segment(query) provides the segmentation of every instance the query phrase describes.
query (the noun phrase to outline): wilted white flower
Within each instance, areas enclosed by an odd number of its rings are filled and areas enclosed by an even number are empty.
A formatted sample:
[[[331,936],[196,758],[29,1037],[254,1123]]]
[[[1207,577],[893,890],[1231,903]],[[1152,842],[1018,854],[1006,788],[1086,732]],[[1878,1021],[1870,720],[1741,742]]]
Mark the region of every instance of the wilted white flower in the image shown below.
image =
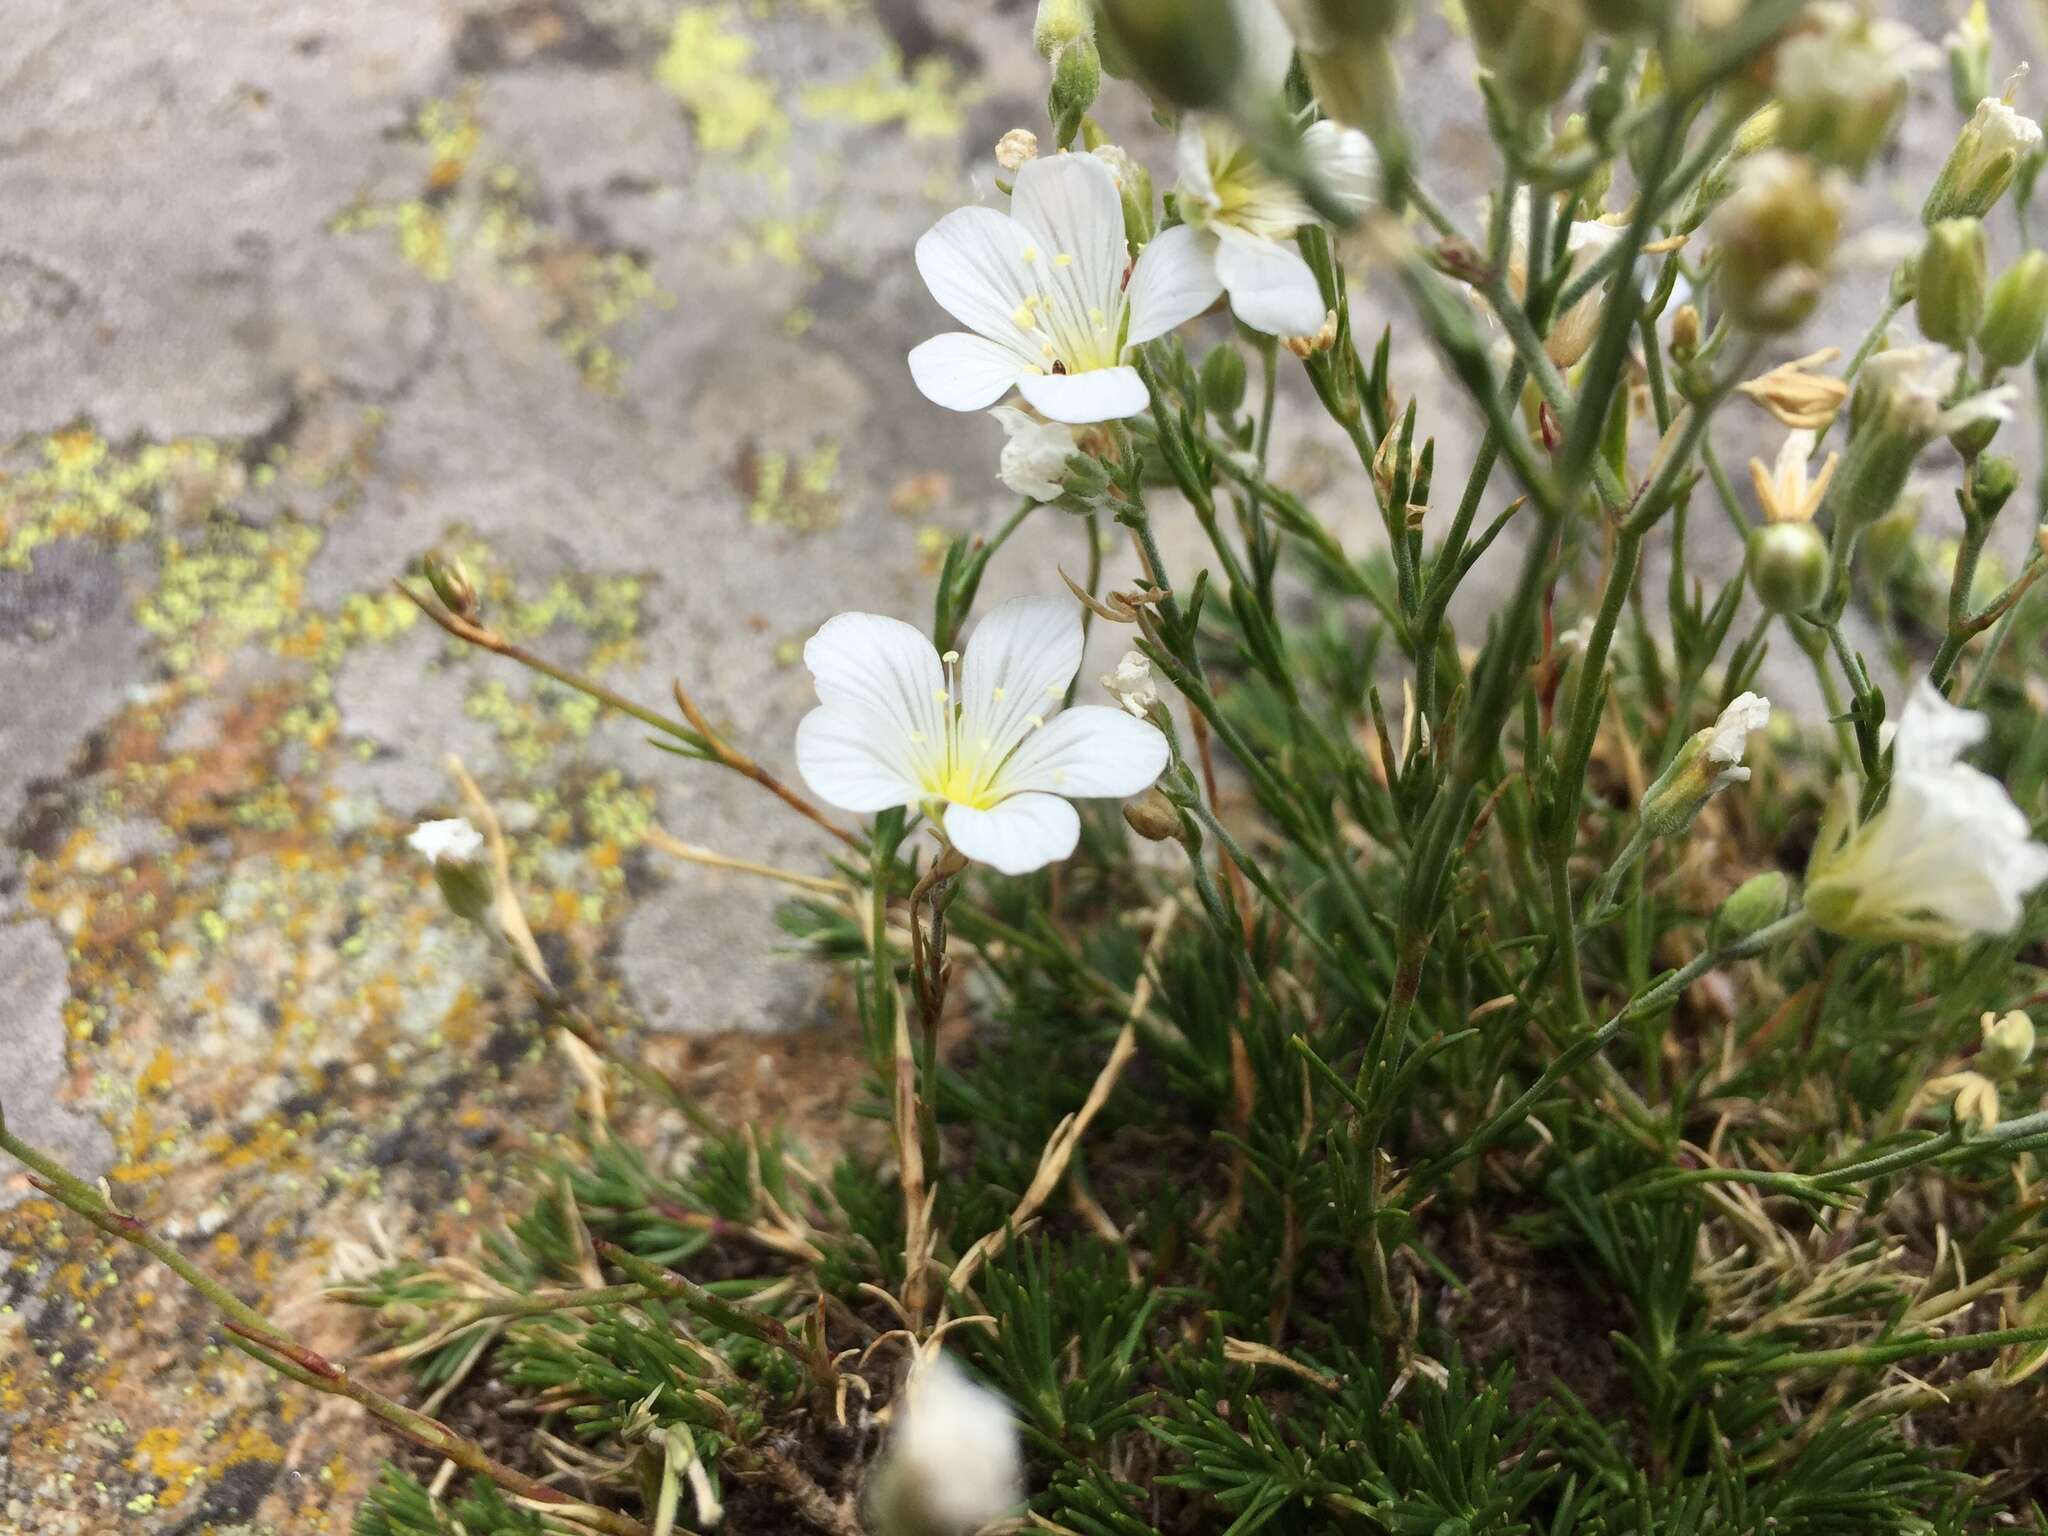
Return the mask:
[[[1809,475],[1809,465],[1816,445],[1816,433],[1810,429],[1789,433],[1769,471],[1760,460],[1752,459],[1749,466],[1760,506],[1768,523],[1810,523],[1818,510],[1841,458],[1831,452],[1817,475]]]
[[[970,1536],[1023,1502],[1021,1441],[1013,1414],[1000,1397],[972,1382],[948,1355],[936,1354],[919,1360],[895,1407],[888,1443],[869,1481],[867,1520],[878,1536]]]
[[[1205,235],[1204,249],[1238,319],[1254,329],[1279,337],[1312,333],[1320,324],[1326,308],[1316,275],[1291,242],[1299,230],[1317,219],[1296,185],[1268,170],[1239,129],[1223,118],[1198,114],[1184,120],[1177,143],[1176,205],[1187,222]],[[1379,162],[1365,134],[1325,121],[1311,125],[1303,134],[1303,149],[1316,174],[1355,214],[1370,206]]]
[[[1942,54],[1907,24],[1868,15],[1863,7],[1840,0],[1818,0],[1805,11],[1800,29],[1779,46],[1775,55],[1774,88],[1784,111],[1779,141],[1790,148],[1808,150],[1860,173],[1885,143],[1909,95],[1911,75],[1940,61]]]
[[[483,850],[484,840],[467,819],[458,818],[423,822],[407,838],[408,845],[434,865],[450,864],[463,865],[474,863]]]
[[[1545,345],[1546,355],[1560,368],[1571,368],[1585,355],[1597,333],[1606,284],[1586,293],[1568,312],[1554,317]],[[1506,285],[1517,302],[1525,298],[1529,266],[1532,205],[1527,187],[1519,188],[1510,211]],[[1621,238],[1622,230],[1598,221],[1572,221],[1567,238],[1568,279],[1578,276]]]
[[[1953,217],[1982,217],[1994,207],[2012,183],[2022,162],[2042,146],[2044,133],[2038,123],[2015,110],[2009,94],[2003,98],[1987,97],[1980,101],[1935,182],[1923,210],[1923,220],[1929,225]]]
[[[1132,650],[1126,652],[1112,672],[1102,675],[1100,681],[1103,687],[1114,696],[1126,711],[1139,718],[1144,718],[1150,706],[1158,701],[1159,693],[1151,672],[1149,660],[1140,652]]]
[[[1749,734],[1767,726],[1770,716],[1769,700],[1747,691],[1726,705],[1714,724],[1694,734],[1646,793],[1641,814],[1646,828],[1659,836],[1672,836],[1687,830],[1709,799],[1731,785],[1748,781],[1752,773],[1742,762]]]
[[[916,263],[935,300],[972,331],[939,335],[911,350],[908,360],[916,386],[933,402],[954,410],[983,410],[1016,386],[1040,415],[1082,425],[1134,415],[1148,407],[1147,391],[1137,371],[1124,362],[1130,348],[1164,334],[1207,308],[1221,292],[1194,230],[1181,226],[1160,233],[1131,264],[1117,182],[1108,167],[1091,155],[1062,154],[1031,159],[1018,171],[1009,215],[984,207],[964,207],[945,216],[916,243]]]
[[[843,613],[825,623],[803,652],[821,701],[798,725],[796,752],[799,771],[818,797],[841,809],[868,814],[899,806],[925,808],[959,852],[1008,874],[1022,874],[1069,855],[1078,839],[1079,819],[1068,798],[1126,797],[1148,786],[1166,766],[1169,746],[1157,728],[1109,706],[1060,707],[1082,658],[1082,632],[1077,610],[1064,598],[1019,598],[998,606],[976,627],[963,657],[951,651],[942,658],[922,632],[896,619],[865,613]]]
[[[1915,447],[1981,422],[2011,420],[2018,391],[2012,384],[1998,386],[1950,403],[1964,361],[1960,355],[1933,344],[1891,347],[1865,362],[1858,381],[1858,418],[1915,441]]]
[[[1003,426],[1007,438],[1000,455],[998,477],[1009,490],[1043,503],[1057,499],[1062,493],[1067,458],[1075,451],[1074,430],[1062,423],[1047,423],[1014,406],[996,406],[989,413]]]
[[[1874,941],[1962,942],[1976,935],[2008,932],[2020,922],[2025,895],[2048,878],[2048,848],[2032,840],[2029,820],[1997,780],[1959,759],[1988,733],[1986,717],[1951,705],[1924,678],[1910,695],[1891,740],[1893,772],[1886,800],[1874,816],[1860,820],[1855,789],[1847,784],[1821,831],[1806,880],[1806,907],[1820,927],[1845,937]]]

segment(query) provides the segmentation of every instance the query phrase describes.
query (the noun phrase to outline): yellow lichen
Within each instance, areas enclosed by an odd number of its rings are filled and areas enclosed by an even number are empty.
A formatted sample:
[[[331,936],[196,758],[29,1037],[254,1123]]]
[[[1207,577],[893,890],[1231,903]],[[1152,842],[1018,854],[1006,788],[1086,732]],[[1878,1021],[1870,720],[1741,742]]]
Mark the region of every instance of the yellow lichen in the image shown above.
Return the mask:
[[[667,48],[656,67],[656,79],[686,106],[702,148],[714,152],[771,149],[786,141],[791,125],[778,103],[772,85],[747,69],[755,53],[755,43],[733,27],[738,11],[731,5],[687,6],[674,17]]]
[[[894,48],[856,80],[805,87],[800,97],[801,108],[809,117],[864,126],[899,124],[911,139],[957,139],[966,129],[964,106],[973,98],[960,87],[952,61],[937,53],[918,60],[906,73]]]

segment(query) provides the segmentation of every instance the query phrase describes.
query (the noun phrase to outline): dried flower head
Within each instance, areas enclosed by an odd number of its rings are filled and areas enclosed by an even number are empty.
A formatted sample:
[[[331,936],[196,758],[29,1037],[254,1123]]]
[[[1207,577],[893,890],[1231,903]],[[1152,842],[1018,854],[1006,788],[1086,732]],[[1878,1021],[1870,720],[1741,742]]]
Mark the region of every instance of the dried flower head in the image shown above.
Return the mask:
[[[1775,367],[1736,386],[1737,391],[1753,401],[1788,429],[1818,432],[1826,429],[1850,394],[1851,386],[1844,380],[1813,370],[1840,357],[1840,348],[1827,347]]]

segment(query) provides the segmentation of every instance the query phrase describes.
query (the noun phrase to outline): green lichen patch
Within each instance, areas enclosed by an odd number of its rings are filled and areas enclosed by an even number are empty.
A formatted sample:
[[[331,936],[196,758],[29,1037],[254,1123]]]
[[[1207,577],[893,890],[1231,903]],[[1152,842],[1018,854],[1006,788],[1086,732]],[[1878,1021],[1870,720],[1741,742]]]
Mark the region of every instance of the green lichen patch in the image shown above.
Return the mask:
[[[843,509],[837,485],[841,447],[834,438],[823,438],[797,455],[780,450],[760,450],[750,443],[743,446],[733,477],[745,500],[745,515],[751,524],[761,527],[778,527],[801,533],[815,533],[836,525]]]

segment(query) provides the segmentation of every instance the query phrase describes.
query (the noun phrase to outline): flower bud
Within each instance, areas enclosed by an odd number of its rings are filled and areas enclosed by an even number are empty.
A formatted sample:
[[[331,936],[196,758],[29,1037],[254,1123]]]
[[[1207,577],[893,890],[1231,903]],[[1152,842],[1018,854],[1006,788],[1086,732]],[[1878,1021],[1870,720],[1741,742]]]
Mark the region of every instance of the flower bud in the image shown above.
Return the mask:
[[[2013,1010],[1998,1018],[1987,1011],[1981,1018],[1982,1044],[1979,1054],[1979,1063],[1983,1071],[1994,1077],[2005,1077],[2015,1073],[2028,1062],[2036,1044],[2035,1030],[2029,1015],[2023,1010]]]
[[[1081,126],[1082,119],[1099,94],[1101,74],[1100,60],[1094,41],[1079,38],[1062,49],[1054,65],[1048,96],[1048,115],[1052,123],[1056,143],[1063,149],[1072,143]]]
[[[1986,97],[1978,103],[1975,112],[1960,134],[1923,207],[1923,222],[1930,226],[1949,218],[1986,216],[2010,188],[2023,162],[2042,145],[2042,129],[2000,98]]]
[[[1871,523],[1864,534],[1860,549],[1861,557],[1872,577],[1879,581],[1888,580],[1911,551],[1920,513],[1918,498],[1909,494],[1898,501],[1891,509]]]
[[[1780,142],[1861,174],[1889,139],[1910,92],[1910,75],[1940,57],[1912,28],[1900,22],[1874,17],[1849,0],[1814,0],[1796,30],[1776,50],[1773,85],[1784,110]]]
[[[1102,0],[1100,15],[1102,33],[1112,41],[1138,81],[1151,93],[1183,109],[1198,110],[1224,106],[1240,71],[1242,40],[1231,0]]]
[[[1752,529],[1747,542],[1747,566],[1753,591],[1765,607],[1778,614],[1798,614],[1810,611],[1821,600],[1827,585],[1829,553],[1826,539],[1811,522],[1771,522]]]
[[[1476,38],[1482,36],[1482,27],[1498,40],[1482,46],[1482,57],[1505,98],[1531,112],[1548,107],[1564,95],[1578,75],[1590,28],[1584,0],[1468,0],[1467,8]]]
[[[1973,217],[1944,220],[1931,228],[1919,260],[1916,312],[1922,334],[1949,347],[1964,348],[1975,337],[1984,315],[1989,278],[1988,241],[1982,223]]]
[[[2002,456],[1982,454],[1976,460],[1972,491],[1978,517],[1988,522],[1997,516],[2019,487],[2019,469],[2014,461]]]
[[[1135,833],[1150,841],[1184,840],[1185,830],[1178,812],[1164,793],[1155,787],[1123,806],[1124,819]]]
[[[480,609],[475,589],[459,557],[444,554],[439,551],[430,551],[422,560],[423,574],[436,596],[453,615],[473,622],[478,616]]]
[[[1153,186],[1149,171],[1118,145],[1105,143],[1092,147],[1091,154],[1109,168],[1116,182],[1123,213],[1126,238],[1134,250],[1150,242],[1155,229]]]
[[[1792,880],[1783,871],[1771,870],[1751,877],[1723,902],[1717,915],[1716,929],[1721,941],[1731,943],[1745,939],[1783,916],[1787,910],[1792,896]]]
[[[1701,314],[1695,306],[1688,303],[1680,306],[1672,319],[1670,351],[1673,359],[1682,364],[1688,362],[1697,354],[1701,339]]]
[[[1070,43],[1085,39],[1092,40],[1094,36],[1094,16],[1089,0],[1039,0],[1033,31],[1033,43],[1041,56],[1051,63]]]
[[[1991,95],[1990,78],[1991,39],[1985,0],[1975,0],[1972,8],[1943,39],[1956,111],[1967,114],[1973,111],[1977,103]]]
[[[1200,382],[1203,401],[1208,410],[1219,418],[1227,418],[1234,414],[1242,404],[1246,393],[1247,373],[1243,357],[1236,347],[1223,342],[1209,352],[1201,365]]]
[[[1838,173],[1821,171],[1809,158],[1766,149],[1738,166],[1734,191],[1713,215],[1712,226],[1721,260],[1718,287],[1731,319],[1746,330],[1767,333],[1787,330],[1801,322],[1815,307],[1842,231],[1845,197]]]
[[[2031,357],[2040,346],[2048,326],[2048,253],[2037,249],[2027,252],[1992,285],[1977,340],[1985,360],[1996,369],[2017,366]]]
[[[409,837],[407,844],[429,861],[436,883],[452,913],[464,920],[481,923],[491,907],[495,892],[494,876],[480,835],[466,819],[451,819],[421,823]]]

